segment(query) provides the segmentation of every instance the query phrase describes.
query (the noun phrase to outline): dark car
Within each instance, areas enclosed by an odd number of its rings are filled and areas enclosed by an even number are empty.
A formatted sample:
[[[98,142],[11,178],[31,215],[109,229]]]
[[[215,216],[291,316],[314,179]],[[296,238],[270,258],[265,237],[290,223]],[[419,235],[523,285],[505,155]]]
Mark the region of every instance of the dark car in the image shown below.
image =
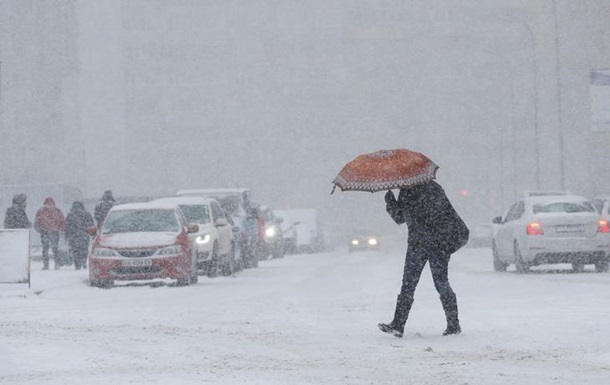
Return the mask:
[[[260,206],[260,210],[264,219],[265,230],[264,235],[263,249],[261,255],[263,259],[270,256],[273,258],[281,258],[285,255],[283,231],[282,226],[283,219],[276,216],[272,210],[265,206]]]
[[[351,252],[363,250],[380,250],[380,237],[373,232],[369,230],[354,230],[348,237],[348,252],[352,253]]]

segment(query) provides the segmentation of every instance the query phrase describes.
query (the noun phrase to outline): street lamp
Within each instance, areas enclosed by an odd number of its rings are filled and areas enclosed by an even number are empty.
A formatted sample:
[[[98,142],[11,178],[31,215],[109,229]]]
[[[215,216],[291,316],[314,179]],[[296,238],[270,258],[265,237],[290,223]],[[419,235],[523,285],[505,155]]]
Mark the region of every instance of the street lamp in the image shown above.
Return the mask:
[[[560,181],[561,189],[565,191],[565,174],[564,151],[563,119],[562,108],[562,87],[560,65],[559,33],[558,18],[558,9],[556,0],[551,0],[553,6],[555,46],[555,67],[557,87],[556,86],[557,99],[558,121],[558,125],[557,129],[559,145],[559,155]]]
[[[483,49],[483,53],[502,59],[505,64],[510,76],[510,107],[509,124],[511,132],[512,156],[512,178],[513,194],[516,195],[516,174],[515,170],[516,164],[516,137],[514,123],[515,106],[514,77],[514,72],[510,60],[504,55],[498,52],[487,49]],[[500,141],[500,167],[503,171],[505,167],[504,149],[505,147],[505,139],[504,130],[501,130]],[[506,205],[505,198],[505,187],[503,175],[500,172],[500,187],[501,201],[502,205]]]

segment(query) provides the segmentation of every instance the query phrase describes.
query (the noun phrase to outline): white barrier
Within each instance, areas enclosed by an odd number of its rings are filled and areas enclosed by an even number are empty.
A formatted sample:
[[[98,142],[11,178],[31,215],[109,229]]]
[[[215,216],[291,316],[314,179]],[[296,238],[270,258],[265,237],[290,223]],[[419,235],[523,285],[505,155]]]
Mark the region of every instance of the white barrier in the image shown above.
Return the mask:
[[[26,283],[30,284],[30,230],[14,229],[0,229],[0,283]]]

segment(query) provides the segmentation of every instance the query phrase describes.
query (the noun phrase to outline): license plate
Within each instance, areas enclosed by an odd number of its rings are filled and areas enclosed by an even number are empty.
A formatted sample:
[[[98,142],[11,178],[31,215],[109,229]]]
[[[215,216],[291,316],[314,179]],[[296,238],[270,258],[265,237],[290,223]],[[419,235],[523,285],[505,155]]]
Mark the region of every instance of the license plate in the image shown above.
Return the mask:
[[[148,259],[127,259],[122,261],[122,266],[125,267],[148,267],[152,266],[152,260]]]
[[[578,225],[561,225],[556,227],[557,234],[558,233],[575,233],[584,232],[585,230],[585,226],[581,224],[576,224]]]

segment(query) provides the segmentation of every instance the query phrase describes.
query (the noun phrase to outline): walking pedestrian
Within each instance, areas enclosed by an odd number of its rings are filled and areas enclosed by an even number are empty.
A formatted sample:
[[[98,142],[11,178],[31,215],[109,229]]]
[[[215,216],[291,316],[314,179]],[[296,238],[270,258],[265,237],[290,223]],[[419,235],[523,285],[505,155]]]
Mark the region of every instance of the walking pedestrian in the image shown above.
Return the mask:
[[[51,248],[54,256],[54,266],[57,271],[61,266],[61,261],[59,260],[58,253],[60,233],[65,231],[66,225],[64,216],[60,209],[56,207],[52,197],[47,197],[44,201],[44,205],[37,211],[34,226],[35,230],[40,233],[42,246],[43,270],[49,270],[49,248]]]
[[[98,229],[101,229],[104,220],[110,210],[116,203],[111,190],[106,190],[103,194],[100,202],[96,206],[94,211],[94,215],[95,219]]]
[[[5,213],[4,228],[9,229],[28,229],[32,227],[32,225],[27,216],[25,209],[27,205],[27,196],[21,193],[13,196],[12,202],[12,206],[8,208]]]
[[[66,239],[68,242],[70,252],[72,255],[76,271],[82,268],[87,268],[87,256],[90,238],[86,230],[87,228],[95,225],[92,217],[90,213],[86,211],[83,203],[79,201],[75,201],[72,205],[71,209],[66,218]]]
[[[389,323],[379,323],[379,328],[384,332],[392,334],[397,337],[402,337],[407,319],[413,303],[415,290],[426,262],[429,262],[435,287],[439,295],[446,317],[447,327],[443,335],[459,334],[461,330],[458,314],[457,298],[448,281],[448,267],[450,256],[468,242],[469,230],[448,199],[442,187],[434,180],[411,187],[401,189],[397,200],[391,190],[385,194],[387,212],[397,224],[405,223],[408,228],[408,244],[400,293],[397,298],[394,319]]]

